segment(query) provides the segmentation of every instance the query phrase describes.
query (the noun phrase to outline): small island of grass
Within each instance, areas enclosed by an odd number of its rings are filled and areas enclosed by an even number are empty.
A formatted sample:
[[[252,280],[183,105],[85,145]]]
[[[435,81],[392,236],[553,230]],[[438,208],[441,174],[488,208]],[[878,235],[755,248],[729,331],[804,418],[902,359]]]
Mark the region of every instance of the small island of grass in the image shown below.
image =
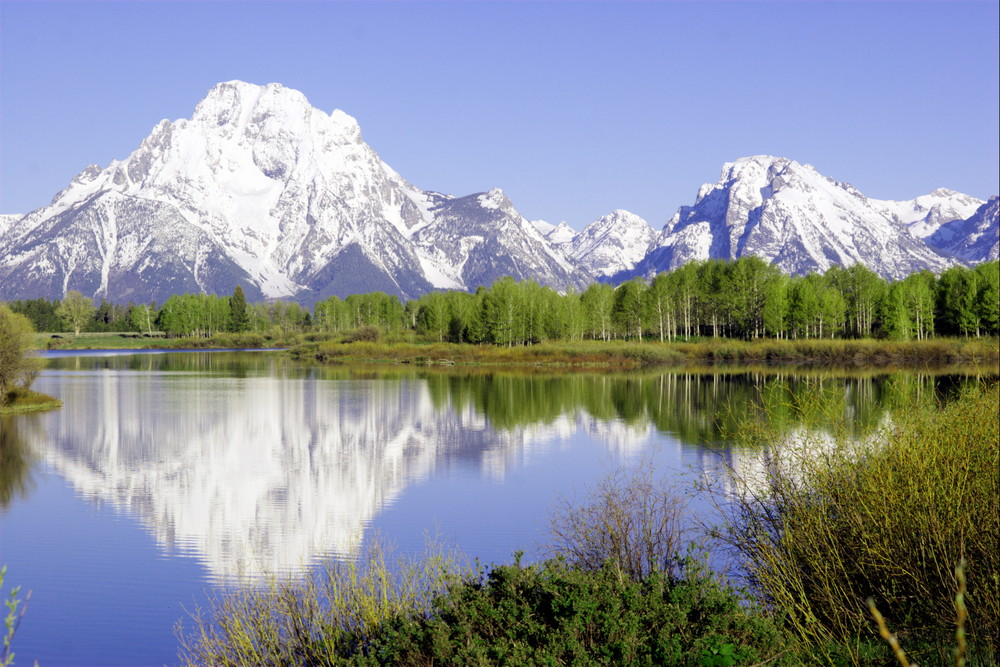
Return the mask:
[[[16,389],[6,394],[0,404],[0,415],[50,410],[62,407],[62,401],[46,394],[26,389]]]

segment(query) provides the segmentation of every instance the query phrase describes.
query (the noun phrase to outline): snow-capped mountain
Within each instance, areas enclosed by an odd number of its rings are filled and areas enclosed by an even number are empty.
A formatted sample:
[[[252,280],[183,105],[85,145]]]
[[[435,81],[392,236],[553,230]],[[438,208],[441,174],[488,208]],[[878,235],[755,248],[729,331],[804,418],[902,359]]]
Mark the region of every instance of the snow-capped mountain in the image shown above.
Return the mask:
[[[117,301],[162,299],[179,292],[229,293],[241,283],[251,298],[290,298],[310,302],[328,295],[380,290],[409,299],[437,287],[474,289],[508,273],[532,277],[560,289],[587,281],[589,277],[565,263],[507,201],[493,206],[493,195],[459,199],[417,189],[384,163],[363,140],[356,120],[337,109],[329,115],[311,106],[302,94],[275,84],[261,86],[235,81],[216,85],[197,106],[191,120],[161,121],[133,154],[104,168],[88,166],[46,207],[30,213],[0,236],[0,298],[60,297],[68,288]],[[446,226],[459,223],[492,242],[463,239],[470,234]],[[451,239],[444,253],[435,240]],[[500,259],[493,254],[505,249],[513,253]]]
[[[597,278],[602,279],[633,269],[647,254],[657,234],[641,217],[627,211],[618,209],[589,224],[579,234],[564,221],[556,225],[540,220],[531,223],[543,236],[549,244],[573,263]]]
[[[532,279],[544,285],[581,288],[593,280],[550,246],[536,227],[517,212],[509,198],[498,188],[486,193],[439,200],[432,209],[433,221],[413,233],[413,239],[430,277],[437,279],[435,286],[465,288],[491,284],[497,277],[510,276],[520,280]]]
[[[20,214],[0,214],[0,238],[2,238],[7,231],[13,228],[13,225],[19,221],[24,216]]]
[[[631,271],[648,253],[658,235],[643,218],[627,211],[618,209],[586,226],[580,233],[573,238],[567,251],[567,256],[597,278],[608,278],[622,272]]]
[[[971,217],[984,202],[968,195],[944,188],[939,188],[930,193],[908,201],[870,200],[875,204],[907,226],[914,237],[925,239],[932,235],[944,224],[957,220],[963,220]]]
[[[558,225],[553,225],[543,220],[530,221],[537,231],[543,235],[550,245],[557,248],[562,249],[574,239],[577,234],[575,230],[568,225],[565,221],[561,221]]]
[[[869,199],[852,186],[822,176],[812,167],[782,157],[752,156],[725,164],[718,183],[702,185],[693,206],[682,206],[663,229],[649,254],[640,262],[633,274],[650,276],[692,260],[714,258],[733,259],[753,254],[791,274],[826,270],[833,264],[850,265],[859,262],[887,277],[901,278],[918,269],[942,270],[951,263],[912,235],[905,223],[885,211],[884,202]]]
[[[636,215],[617,209],[577,233],[567,225],[526,220],[499,188],[461,198],[416,188],[386,164],[363,140],[357,121],[342,111],[324,112],[312,107],[302,93],[274,84],[263,86],[234,81],[215,85],[188,120],[161,121],[133,154],[106,167],[88,166],[44,207],[25,215],[0,215],[0,300],[42,297],[59,298],[70,289],[117,302],[163,300],[183,291],[228,294],[241,284],[250,299],[288,298],[309,304],[325,297],[378,290],[410,299],[436,288],[473,290],[506,275],[534,280],[557,289],[582,288],[596,278],[613,282],[672,269],[690,260],[756,255],[792,274],[861,262],[886,277],[899,278],[923,268],[938,272],[954,262],[974,263],[996,255],[996,207],[943,188],[909,201],[871,200],[850,185],[821,176],[814,168],[782,157],[753,156],[725,164],[719,182],[702,186],[693,205],[681,207],[658,235]]]
[[[968,219],[951,221],[941,225],[936,232],[926,239],[928,245],[967,263],[976,263],[1000,259],[1000,199],[994,196],[987,202],[982,204]]]

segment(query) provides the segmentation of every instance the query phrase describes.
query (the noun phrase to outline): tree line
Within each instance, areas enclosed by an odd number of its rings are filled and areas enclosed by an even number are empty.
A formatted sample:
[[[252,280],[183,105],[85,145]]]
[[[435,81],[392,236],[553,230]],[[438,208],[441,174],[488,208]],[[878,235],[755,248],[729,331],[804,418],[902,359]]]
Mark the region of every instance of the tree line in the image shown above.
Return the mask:
[[[637,278],[616,287],[596,282],[581,292],[560,293],[531,281],[516,281],[508,276],[474,292],[436,291],[403,303],[397,297],[380,292],[328,298],[315,304],[312,312],[293,302],[275,301],[248,304],[240,286],[229,296],[186,294],[172,296],[163,304],[112,304],[104,300],[97,304],[73,291],[60,300],[35,299],[10,302],[9,308],[30,318],[38,331],[129,331],[184,336],[210,336],[227,331],[283,335],[313,332],[334,335],[367,330],[374,336],[414,334],[426,340],[503,345],[527,345],[549,340],[676,340],[696,337],[759,338],[850,338],[923,339],[937,335],[966,336],[996,336],[1000,331],[1000,261],[985,262],[972,268],[956,265],[937,275],[924,270],[897,281],[887,281],[862,265],[834,266],[824,272],[791,277],[754,256],[731,261],[713,260],[691,262],[647,281]]]

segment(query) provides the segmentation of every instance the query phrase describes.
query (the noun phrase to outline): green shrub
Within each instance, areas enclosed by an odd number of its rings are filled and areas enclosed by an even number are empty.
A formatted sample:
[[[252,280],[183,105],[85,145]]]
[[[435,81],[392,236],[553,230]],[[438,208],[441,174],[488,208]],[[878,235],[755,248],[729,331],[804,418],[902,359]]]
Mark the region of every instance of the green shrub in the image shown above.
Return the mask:
[[[344,335],[343,342],[347,343],[362,342],[378,342],[381,336],[381,332],[377,327],[371,326],[362,326]]]
[[[765,489],[755,492],[749,486],[729,505],[731,522],[724,538],[742,556],[756,593],[768,604],[788,615],[791,626],[827,661],[866,662],[862,647],[881,644],[865,599],[871,598],[913,658],[922,664],[948,658],[955,641],[956,564],[966,560],[969,656],[988,665],[996,658],[1000,630],[1000,432],[1000,394],[996,385],[974,389],[942,408],[931,405],[894,413],[894,421],[868,442],[855,442],[844,437],[807,447],[800,442],[795,459],[780,454],[770,457]],[[774,452],[788,446],[774,441]]]
[[[435,600],[432,614],[401,619],[393,623],[375,644],[368,658],[375,664],[416,665],[712,665],[754,664],[771,659],[776,665],[790,659],[788,638],[770,619],[751,606],[741,605],[739,596],[706,571],[695,558],[678,561],[677,576],[657,571],[637,581],[625,576],[612,564],[597,570],[574,568],[561,558],[523,567],[519,553],[512,565],[494,566]]]

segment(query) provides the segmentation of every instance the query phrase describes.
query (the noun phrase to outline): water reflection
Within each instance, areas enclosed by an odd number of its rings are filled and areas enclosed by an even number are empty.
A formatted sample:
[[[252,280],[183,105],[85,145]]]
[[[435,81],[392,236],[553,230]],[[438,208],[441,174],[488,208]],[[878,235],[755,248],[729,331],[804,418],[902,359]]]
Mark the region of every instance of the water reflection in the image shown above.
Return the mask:
[[[217,354],[59,358],[39,382],[63,400],[63,410],[35,420],[3,425],[4,454],[0,471],[0,491],[22,489],[29,461],[28,450],[36,450],[83,495],[94,503],[108,503],[140,520],[168,553],[186,553],[202,559],[216,581],[268,572],[297,572],[324,555],[350,553],[373,518],[409,486],[457,466],[470,466],[500,481],[512,466],[529,465],[537,450],[557,446],[582,433],[601,441],[608,450],[627,455],[643,450],[659,431],[674,434],[685,447],[722,444],[735,425],[747,419],[766,419],[773,428],[790,429],[811,409],[814,423],[845,423],[860,433],[875,428],[893,407],[936,398],[961,382],[960,377],[929,374],[841,377],[797,376],[761,371],[552,376],[403,369],[305,368],[276,357]],[[717,467],[720,462],[706,452],[702,466]]]
[[[24,415],[16,418],[12,416],[0,416],[0,510],[9,506],[14,500],[27,494],[32,486],[31,471],[36,457],[28,442],[40,440],[38,419],[36,415]]]

